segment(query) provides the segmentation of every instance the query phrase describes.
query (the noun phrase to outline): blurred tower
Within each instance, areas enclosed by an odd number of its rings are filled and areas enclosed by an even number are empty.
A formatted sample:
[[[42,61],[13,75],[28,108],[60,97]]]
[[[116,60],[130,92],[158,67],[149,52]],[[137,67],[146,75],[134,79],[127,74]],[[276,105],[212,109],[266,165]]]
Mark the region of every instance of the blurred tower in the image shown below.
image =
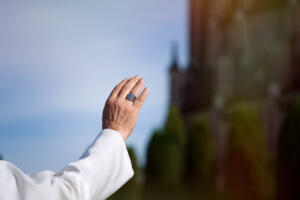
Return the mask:
[[[190,24],[189,25],[189,66],[185,69],[180,69],[177,60],[177,47],[173,43],[172,52],[172,61],[170,69],[171,104],[178,106],[184,116],[185,119],[191,118],[193,114],[208,110],[213,102],[214,86],[214,72],[208,61],[209,45],[209,24],[211,16],[212,1],[202,0],[190,0],[189,3],[190,12],[189,19]]]
[[[190,56],[190,67],[200,68],[198,67],[200,66],[206,66],[207,60],[207,51],[208,27],[208,23],[210,15],[210,11],[211,3],[213,1],[201,0],[190,0],[189,3],[189,8],[190,12],[189,19],[190,23],[189,28],[189,34]]]
[[[214,89],[213,84],[214,80],[213,75],[213,71],[211,66],[209,66],[208,58],[209,48],[209,24],[211,16],[212,1],[202,0],[190,0],[189,3],[190,14],[189,17],[189,46],[190,50],[189,55],[189,64],[187,72],[186,89],[185,98],[183,102],[182,110],[183,114],[192,114],[196,112],[207,110],[211,106],[212,102],[213,95]]]
[[[178,46],[176,42],[173,42],[171,46],[171,56],[170,75],[170,105],[175,106],[181,109],[184,96],[185,82],[185,71],[181,69],[180,68],[178,61]]]

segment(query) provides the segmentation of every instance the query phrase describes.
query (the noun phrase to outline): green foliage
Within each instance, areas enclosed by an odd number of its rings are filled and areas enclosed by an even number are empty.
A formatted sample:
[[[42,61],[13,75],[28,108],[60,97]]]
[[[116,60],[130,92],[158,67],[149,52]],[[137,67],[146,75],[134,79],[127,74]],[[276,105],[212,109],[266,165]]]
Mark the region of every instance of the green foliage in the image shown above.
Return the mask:
[[[0,155],[0,160],[3,160],[3,158],[1,154]]]
[[[186,174],[188,179],[198,184],[205,182],[205,175],[209,174],[208,172],[213,166],[215,159],[215,154],[213,137],[211,132],[209,128],[208,120],[206,115],[199,115],[194,121],[188,133],[189,136],[187,141],[186,150]]]
[[[183,122],[177,109],[171,106],[169,113],[165,126],[162,130],[155,131],[150,141],[148,146],[147,155],[146,176],[148,184],[157,184],[161,186],[172,187],[179,185],[181,181],[183,169],[183,154],[185,139]]]
[[[254,13],[256,12],[260,12],[265,10],[268,9],[276,7],[281,6],[287,5],[288,0],[254,0],[256,1],[252,1],[252,4],[251,2],[249,10]]]
[[[230,140],[233,146],[240,147],[244,150],[247,155],[251,157],[256,157],[257,154],[261,155],[261,151],[265,151],[266,142],[265,140],[265,136],[259,115],[258,110],[256,106],[252,104],[238,104],[233,107],[231,118],[232,127],[231,131]],[[258,146],[260,148],[254,148]]]
[[[172,106],[171,105],[169,112],[169,114],[167,120],[165,124],[164,131],[169,137],[169,139],[175,141],[173,142],[181,148],[185,147],[184,146],[185,140],[185,131],[183,121],[180,114],[179,110],[176,107]]]
[[[127,147],[128,151],[132,164],[133,169],[135,173],[133,178],[128,181],[124,186],[109,198],[111,200],[140,200],[141,191],[140,178],[140,172],[138,166],[137,157],[136,157],[134,149],[131,147]]]
[[[179,183],[181,176],[181,154],[180,149],[171,139],[170,135],[166,134],[165,132],[157,131],[153,136],[151,140],[148,148],[147,161],[146,172],[147,182],[153,183],[157,183],[162,186],[166,186],[175,185]]]
[[[274,177],[272,165],[272,161],[267,149],[266,144],[265,134],[259,114],[258,106],[254,104],[240,103],[233,106],[231,114],[231,123],[230,142],[230,146],[229,151],[237,151],[237,155],[242,155],[242,160],[246,161],[247,167],[249,171],[247,172],[250,176],[254,189],[257,193],[262,199],[267,199],[271,198],[273,194],[274,185]]]
[[[155,131],[149,143],[147,152],[147,156],[146,175],[147,181],[153,182],[158,179],[162,176],[162,167],[161,162],[162,164],[164,159],[161,155],[160,147],[164,146],[165,140],[161,131],[157,130],[158,131]]]

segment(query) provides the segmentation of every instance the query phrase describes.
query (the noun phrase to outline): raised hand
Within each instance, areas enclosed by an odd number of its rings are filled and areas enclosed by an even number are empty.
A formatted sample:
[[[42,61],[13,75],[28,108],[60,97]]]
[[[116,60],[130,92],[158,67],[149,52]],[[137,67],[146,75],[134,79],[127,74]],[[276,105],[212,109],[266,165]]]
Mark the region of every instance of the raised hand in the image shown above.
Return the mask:
[[[145,80],[138,76],[131,78],[125,79],[118,84],[113,90],[107,100],[103,111],[102,122],[103,129],[109,128],[114,130],[120,133],[125,141],[131,134],[136,124],[137,119],[140,111],[149,93],[149,89],[147,87],[143,90]],[[131,101],[126,98],[129,93],[135,94],[136,99],[133,100],[135,101]],[[140,94],[141,90],[143,92]]]

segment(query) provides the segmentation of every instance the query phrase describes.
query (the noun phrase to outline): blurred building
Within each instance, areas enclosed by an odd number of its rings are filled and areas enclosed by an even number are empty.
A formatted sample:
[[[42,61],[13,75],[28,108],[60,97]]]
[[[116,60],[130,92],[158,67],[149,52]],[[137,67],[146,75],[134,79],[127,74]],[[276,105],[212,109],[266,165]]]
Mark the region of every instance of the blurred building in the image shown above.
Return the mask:
[[[267,132],[267,141],[270,152],[276,154],[278,134],[283,113],[281,109],[283,104],[293,98],[300,88],[300,29],[299,18],[300,8],[299,1],[294,0],[189,0],[189,66],[183,67],[178,65],[177,58],[176,45],[172,49],[172,63],[170,69],[170,80],[171,84],[170,93],[170,104],[179,106],[187,126],[198,113],[206,113],[210,116],[213,132],[216,140],[218,156],[219,178],[220,185],[222,185],[222,168],[224,156],[226,149],[226,119],[221,114],[229,105],[241,101],[254,102],[260,105],[262,118]]]

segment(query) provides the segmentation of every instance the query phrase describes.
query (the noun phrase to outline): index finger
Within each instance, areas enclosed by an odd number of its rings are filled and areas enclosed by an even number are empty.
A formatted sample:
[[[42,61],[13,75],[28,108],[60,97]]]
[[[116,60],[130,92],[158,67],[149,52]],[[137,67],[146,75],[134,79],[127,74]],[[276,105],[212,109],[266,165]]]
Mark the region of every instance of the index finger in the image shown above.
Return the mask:
[[[117,85],[115,87],[112,91],[109,97],[116,97],[118,94],[121,88],[126,84],[129,79],[130,81],[130,78],[127,78],[123,80]]]

